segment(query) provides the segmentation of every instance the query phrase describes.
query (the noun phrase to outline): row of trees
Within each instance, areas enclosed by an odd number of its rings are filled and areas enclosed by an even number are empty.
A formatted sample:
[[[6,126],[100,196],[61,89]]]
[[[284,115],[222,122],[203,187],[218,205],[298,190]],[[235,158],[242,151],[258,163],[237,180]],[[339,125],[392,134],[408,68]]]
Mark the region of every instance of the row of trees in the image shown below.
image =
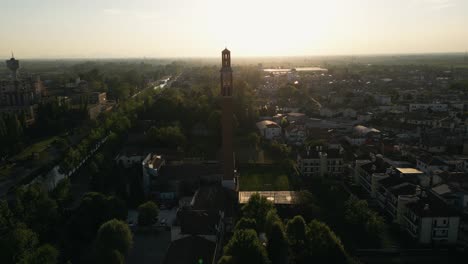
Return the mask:
[[[79,72],[78,76],[82,79],[87,81],[90,91],[103,92],[107,92],[109,97],[118,101],[126,100],[131,95],[139,90],[144,89],[148,81],[157,80],[165,76],[177,74],[181,69],[182,65],[178,63],[173,63],[166,65],[154,65],[145,63],[135,64],[123,64],[113,63],[103,64],[89,63],[89,62],[73,66],[73,73]]]
[[[285,225],[278,215],[272,203],[265,198],[257,194],[251,196],[247,204],[242,207],[242,218],[237,222],[234,233],[232,237],[224,249],[224,254],[219,263],[226,264],[249,263],[270,263],[274,264],[291,263],[350,263],[354,262],[349,256],[345,250],[340,240],[326,224],[313,219],[308,225],[301,216],[296,216],[288,221]]]
[[[0,263],[57,263],[59,252],[54,245],[58,244],[60,233],[59,227],[64,218],[64,206],[69,199],[70,195],[69,182],[64,180],[51,195],[43,190],[37,185],[32,185],[20,187],[17,191],[15,203],[9,204],[5,201],[0,201]]]
[[[126,111],[123,111],[122,108],[103,117],[95,127],[89,131],[88,135],[76,145],[68,149],[64,156],[61,166],[61,171],[65,173],[76,167],[86,156],[90,154],[91,150],[95,148],[106,136],[109,136],[110,140],[118,140],[131,126],[131,120],[130,120],[138,105],[132,103],[132,107],[128,107]]]

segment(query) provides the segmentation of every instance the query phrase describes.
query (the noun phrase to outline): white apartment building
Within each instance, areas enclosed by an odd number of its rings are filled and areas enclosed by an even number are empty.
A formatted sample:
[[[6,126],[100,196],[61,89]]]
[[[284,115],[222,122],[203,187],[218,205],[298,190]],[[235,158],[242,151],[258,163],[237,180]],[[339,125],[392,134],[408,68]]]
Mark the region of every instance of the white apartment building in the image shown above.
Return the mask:
[[[318,149],[305,151],[304,153],[298,155],[297,161],[299,169],[303,175],[308,176],[317,177],[321,177],[336,175],[343,173],[343,158],[339,149],[330,149],[326,151],[322,151],[322,147],[318,147]]]

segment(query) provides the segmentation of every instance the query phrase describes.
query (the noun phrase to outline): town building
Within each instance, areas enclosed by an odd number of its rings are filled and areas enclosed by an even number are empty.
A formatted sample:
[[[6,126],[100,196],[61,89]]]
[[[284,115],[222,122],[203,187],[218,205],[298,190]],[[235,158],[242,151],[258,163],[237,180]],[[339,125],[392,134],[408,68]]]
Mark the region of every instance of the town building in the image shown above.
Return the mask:
[[[300,146],[303,144],[307,137],[307,133],[305,125],[299,124],[297,124],[294,122],[290,124],[284,129],[285,131],[284,135],[287,142],[294,145]]]
[[[420,244],[455,244],[458,240],[460,221],[460,214],[446,204],[442,199],[432,192],[427,192],[420,189],[416,195],[405,195],[399,196],[397,218],[401,228],[407,231],[408,234],[417,240]]]
[[[443,112],[448,111],[448,104],[436,103],[412,103],[410,104],[409,105],[409,112],[417,111],[422,110],[430,110],[438,112]]]
[[[260,135],[264,138],[270,140],[274,139],[278,139],[282,137],[282,128],[275,122],[269,120],[265,120],[256,123],[256,126],[259,131]]]
[[[334,176],[341,175],[343,172],[344,163],[343,165],[343,158],[340,149],[333,149],[323,150],[321,146],[320,146],[313,150],[308,149],[299,155],[298,153],[297,161],[298,167],[303,176],[319,177]]]
[[[39,77],[35,78],[29,75],[19,73],[20,64],[19,60],[16,60],[12,54],[12,58],[6,61],[7,68],[12,72],[10,78],[4,80],[0,80],[0,113],[9,113],[19,115],[24,115],[27,124],[30,124],[34,122],[38,104],[41,100],[43,94],[45,94],[45,89],[42,82]]]
[[[144,192],[146,196],[149,195],[150,191],[151,182],[157,178],[160,172],[161,168],[161,167],[165,165],[165,160],[159,155],[149,153],[146,157],[142,162],[143,187]]]

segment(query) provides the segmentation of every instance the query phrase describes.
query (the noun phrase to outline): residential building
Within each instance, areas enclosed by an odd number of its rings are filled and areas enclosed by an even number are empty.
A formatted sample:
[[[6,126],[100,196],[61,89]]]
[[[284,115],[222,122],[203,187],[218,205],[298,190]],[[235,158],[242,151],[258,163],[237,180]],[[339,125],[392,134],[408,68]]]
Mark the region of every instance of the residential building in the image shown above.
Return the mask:
[[[418,157],[416,161],[416,167],[420,170],[427,174],[429,174],[433,173],[437,170],[444,170],[442,171],[448,170],[448,164],[447,164],[437,157],[435,157],[427,155],[423,155],[419,157]]]
[[[436,103],[412,103],[410,104],[409,105],[409,112],[417,111],[422,110],[427,110],[431,109],[433,111],[439,112],[443,112],[448,111],[448,104]]]
[[[299,146],[303,144],[306,139],[306,129],[304,125],[296,124],[297,123],[292,123],[287,127],[285,129],[285,137],[288,142],[292,144],[297,145]]]
[[[371,138],[378,137],[380,133],[380,131],[374,128],[370,128],[360,125],[358,125],[353,128],[353,131],[351,135],[344,138],[352,145],[360,145],[364,144],[367,140]]]
[[[165,161],[162,157],[162,156],[150,153],[146,157],[142,162],[143,184],[143,188],[145,195],[149,195],[150,191],[150,185],[153,180],[157,177],[158,177],[161,167],[165,165]]]
[[[297,161],[298,167],[301,173],[306,176],[318,177],[335,176],[339,175],[343,173],[343,158],[340,149],[334,149],[322,150],[322,147],[318,147],[314,150],[307,150],[301,154],[298,154]]]
[[[401,228],[414,238],[421,244],[453,244],[457,243],[460,223],[460,217],[458,213],[444,202],[441,198],[432,192],[428,192],[421,190],[417,195],[403,195],[399,196],[397,218]]]
[[[282,128],[276,123],[272,121],[266,120],[255,123],[258,129],[261,136],[268,140],[277,139],[281,138],[282,134]]]
[[[27,124],[32,124],[35,119],[35,114],[38,104],[41,100],[44,93],[45,95],[45,89],[42,82],[39,77],[35,78],[29,75],[19,73],[20,63],[12,55],[11,59],[6,61],[6,66],[11,72],[11,77],[0,81],[0,113],[11,113],[19,115],[24,115]]]

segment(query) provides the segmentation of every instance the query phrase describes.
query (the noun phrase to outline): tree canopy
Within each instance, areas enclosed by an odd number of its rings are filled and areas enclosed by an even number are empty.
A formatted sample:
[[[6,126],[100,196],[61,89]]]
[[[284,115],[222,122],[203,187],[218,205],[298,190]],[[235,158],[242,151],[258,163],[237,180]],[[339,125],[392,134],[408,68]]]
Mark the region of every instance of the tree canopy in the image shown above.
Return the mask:
[[[255,231],[251,229],[244,230],[239,230],[235,232],[233,236],[224,249],[224,256],[228,256],[228,260],[222,258],[219,263],[242,264],[265,264],[270,263],[265,249],[259,240]]]
[[[271,231],[269,232],[267,248],[268,255],[271,260],[272,264],[283,264],[288,263],[289,253],[288,246],[288,241],[285,234],[283,224],[279,221],[275,221],[271,227]]]
[[[240,230],[251,229],[256,230],[257,226],[256,220],[251,218],[247,218],[243,217],[238,221],[237,222],[235,226],[235,230]]]
[[[345,204],[345,219],[346,223],[350,226],[351,230],[355,230],[356,234],[364,235],[373,240],[377,242],[379,237],[382,233],[385,226],[384,219],[375,212],[371,210],[365,200],[360,200],[351,196]]]
[[[98,231],[96,242],[96,249],[100,252],[111,252],[115,250],[121,254],[126,255],[132,246],[133,242],[132,234],[128,226],[125,222],[116,219],[112,219],[102,224]]]
[[[271,210],[274,210],[274,205],[264,197],[256,193],[251,196],[246,204],[241,209],[243,217],[255,219],[257,224],[257,229],[260,233],[264,231],[267,213]]]
[[[149,201],[142,204],[138,207],[138,224],[142,226],[146,226],[151,225],[155,223],[159,213],[159,209],[155,203],[151,201]]]

